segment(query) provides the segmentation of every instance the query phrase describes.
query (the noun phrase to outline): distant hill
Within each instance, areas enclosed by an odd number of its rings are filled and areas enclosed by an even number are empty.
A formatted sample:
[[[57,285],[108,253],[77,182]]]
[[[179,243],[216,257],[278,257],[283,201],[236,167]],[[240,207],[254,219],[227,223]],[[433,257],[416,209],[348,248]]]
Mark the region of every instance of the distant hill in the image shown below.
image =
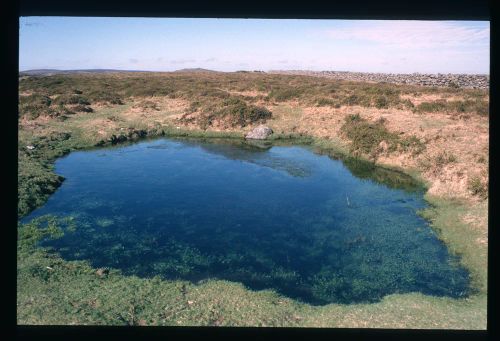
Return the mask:
[[[137,72],[149,72],[151,71],[135,70],[126,70],[104,69],[91,69],[69,70],[47,69],[36,69],[32,70],[19,71],[19,76],[28,75],[30,76],[41,75],[68,74],[87,73],[114,73]]]
[[[216,73],[220,71],[218,71],[212,70],[200,68],[186,68],[182,69],[174,71],[175,72],[203,72]]]

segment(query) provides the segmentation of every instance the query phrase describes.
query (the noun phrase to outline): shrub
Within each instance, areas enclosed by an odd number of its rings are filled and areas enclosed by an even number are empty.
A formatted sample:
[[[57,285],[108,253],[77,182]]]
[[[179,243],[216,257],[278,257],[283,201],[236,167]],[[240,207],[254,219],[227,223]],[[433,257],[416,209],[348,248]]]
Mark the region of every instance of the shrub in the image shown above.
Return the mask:
[[[240,98],[232,96],[218,103],[207,104],[207,103],[192,102],[190,109],[201,109],[202,113],[195,119],[185,117],[181,119],[184,122],[191,122],[195,121],[199,126],[205,129],[216,121],[220,123],[234,127],[238,126],[243,127],[256,122],[265,122],[265,120],[271,118],[272,114],[270,111],[265,108],[252,105],[249,105]]]
[[[474,176],[468,180],[468,188],[471,193],[476,196],[481,197],[479,198],[484,199],[488,198],[488,184],[484,182],[483,184],[483,182],[479,176]]]
[[[284,101],[292,99],[297,99],[302,95],[303,91],[303,90],[295,88],[276,88],[274,89],[273,89],[269,92],[268,97],[276,100],[277,101]]]
[[[384,96],[380,96],[376,98],[375,103],[375,107],[380,109],[381,108],[388,108],[388,99]]]
[[[211,97],[223,99],[230,97],[229,93],[228,93],[225,91],[217,89],[209,88],[211,89],[202,90],[199,94],[199,96],[206,97]]]
[[[432,112],[445,111],[445,110],[447,106],[445,101],[435,101],[433,102],[423,102],[421,103],[416,107],[417,111],[424,112]]]
[[[343,103],[344,104],[350,106],[358,105],[366,107],[370,107],[371,105],[371,97],[367,96],[363,94],[352,94],[344,98]]]
[[[54,104],[56,104],[62,105],[69,104],[90,105],[90,104],[89,100],[85,97],[78,95],[72,94],[74,95],[68,95],[64,94],[59,96],[54,100]]]
[[[328,98],[322,97],[316,100],[316,105],[319,106],[334,106],[338,103],[333,100]]]
[[[19,104],[22,105],[28,105],[28,104],[32,105],[36,105],[45,106],[47,107],[51,105],[52,101],[50,97],[44,95],[36,94],[31,94],[33,95],[24,96],[20,96],[19,99]]]
[[[79,104],[71,108],[76,112],[85,112],[90,113],[88,112],[93,112],[93,109],[90,107],[85,105]]]
[[[404,151],[412,150],[414,155],[420,153],[425,149],[425,145],[417,138],[413,136],[402,138],[397,134],[389,131],[384,127],[385,119],[380,119],[373,123],[367,121],[358,114],[349,115],[345,118],[345,122],[341,128],[341,132],[352,141],[351,150],[358,151],[375,157],[380,151],[379,146],[383,141],[387,144],[389,152],[394,151],[400,148]]]
[[[468,99],[464,101],[443,101],[443,100],[432,102],[423,102],[416,107],[417,111],[424,112],[438,112],[438,111],[450,113],[474,113],[485,116],[489,114],[489,103],[479,98],[472,100]]]
[[[88,94],[88,97],[94,102],[98,102],[112,104],[116,104],[120,105],[123,104],[121,97],[116,94],[116,93],[97,90],[98,91],[93,91]]]

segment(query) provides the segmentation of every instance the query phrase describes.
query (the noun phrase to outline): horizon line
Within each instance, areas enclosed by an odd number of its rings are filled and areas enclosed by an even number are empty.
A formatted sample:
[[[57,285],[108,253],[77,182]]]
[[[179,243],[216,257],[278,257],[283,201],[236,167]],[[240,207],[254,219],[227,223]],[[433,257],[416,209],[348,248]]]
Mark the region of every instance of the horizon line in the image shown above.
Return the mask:
[[[418,74],[419,75],[476,75],[489,76],[489,73],[438,73],[408,72],[409,73],[393,72],[379,72],[357,71],[338,70],[330,69],[321,70],[317,71],[309,69],[283,69],[261,70],[256,69],[250,70],[240,69],[242,70],[228,71],[223,71],[198,67],[194,67],[190,68],[183,68],[169,71],[155,70],[144,70],[122,69],[100,68],[69,69],[37,68],[33,69],[19,70],[18,73],[24,73],[32,71],[58,71],[62,72],[75,71],[107,71],[114,72],[112,71],[127,72],[152,72],[163,73],[176,72],[184,70],[202,70],[214,72],[228,73],[237,72],[263,72],[267,73],[276,72],[312,72],[316,73],[323,72],[359,73],[364,74],[383,74],[406,75]]]

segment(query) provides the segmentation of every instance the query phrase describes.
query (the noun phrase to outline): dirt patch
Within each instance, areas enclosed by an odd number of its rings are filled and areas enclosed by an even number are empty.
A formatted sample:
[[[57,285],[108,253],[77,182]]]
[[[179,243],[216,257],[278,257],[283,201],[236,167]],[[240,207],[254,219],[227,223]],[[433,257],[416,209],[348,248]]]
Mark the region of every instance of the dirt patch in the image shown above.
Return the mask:
[[[130,100],[130,107],[126,110],[120,113],[119,117],[125,121],[136,122],[142,122],[142,124],[152,128],[156,125],[162,125],[162,126],[174,124],[175,120],[184,114],[189,107],[189,102],[183,99],[173,99],[166,97],[151,97],[146,100],[142,98],[135,98]]]
[[[224,89],[219,89],[225,91],[230,94],[233,95],[238,95],[240,96],[251,97],[265,96],[268,94],[265,92],[255,90],[239,91]]]
[[[404,94],[399,96],[403,100],[409,100],[416,106],[424,102],[428,102],[443,101],[443,100],[450,101],[457,101],[464,100],[463,96],[452,96],[445,94],[420,94],[416,95],[410,94]]]

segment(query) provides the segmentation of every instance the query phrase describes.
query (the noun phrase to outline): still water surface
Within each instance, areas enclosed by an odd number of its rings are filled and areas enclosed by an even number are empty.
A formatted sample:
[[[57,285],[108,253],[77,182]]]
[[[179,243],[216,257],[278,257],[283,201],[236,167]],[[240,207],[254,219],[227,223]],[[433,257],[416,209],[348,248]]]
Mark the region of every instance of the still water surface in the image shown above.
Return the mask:
[[[43,241],[42,246],[51,247],[67,260],[89,260],[93,266],[121,269],[124,273],[147,277],[158,275],[168,279],[183,279],[195,282],[208,279],[222,279],[239,282],[254,290],[273,289],[284,295],[313,304],[374,302],[389,294],[415,292],[441,296],[461,297],[468,294],[469,276],[424,220],[416,214],[418,210],[426,207],[422,189],[408,177],[398,173],[371,167],[353,160],[343,162],[325,155],[320,155],[303,146],[275,146],[263,149],[243,142],[160,139],[121,147],[72,153],[56,161],[56,172],[67,179],[45,205],[24,218],[24,222],[41,215],[73,216],[77,224],[76,232],[68,232],[60,239]]]

